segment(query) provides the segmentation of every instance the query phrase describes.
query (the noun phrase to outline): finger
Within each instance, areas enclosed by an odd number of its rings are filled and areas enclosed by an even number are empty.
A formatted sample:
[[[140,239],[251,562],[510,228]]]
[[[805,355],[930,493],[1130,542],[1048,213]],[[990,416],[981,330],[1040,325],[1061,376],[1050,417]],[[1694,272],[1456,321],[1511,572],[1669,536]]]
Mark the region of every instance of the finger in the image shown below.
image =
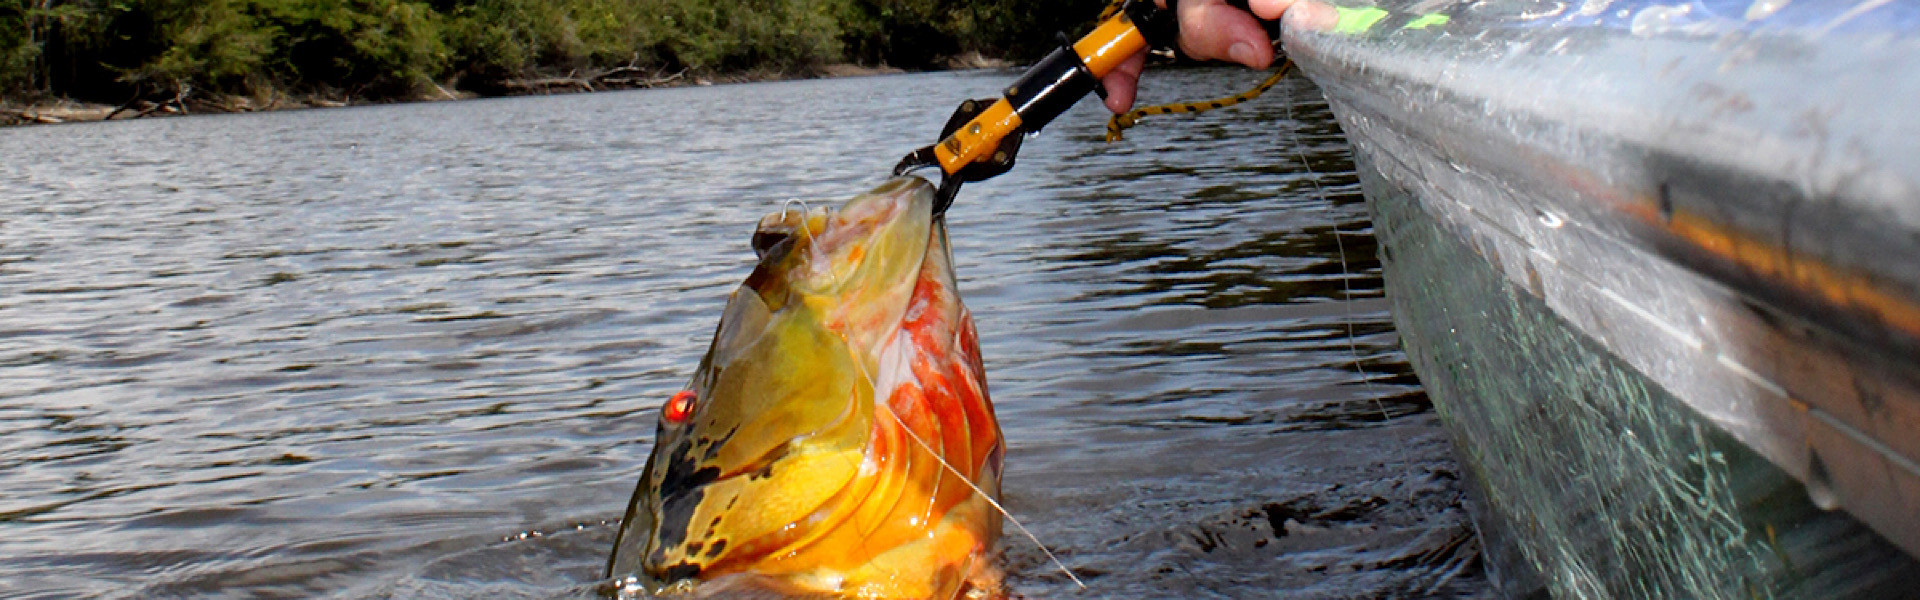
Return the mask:
[[[1312,31],[1330,31],[1337,25],[1339,17],[1337,10],[1331,5],[1315,0],[1297,0],[1286,10],[1283,25],[1287,30]]]
[[[1258,69],[1266,69],[1272,61],[1271,41],[1252,14],[1226,5],[1219,0],[1200,0],[1178,4],[1181,35],[1180,48],[1190,57],[1203,60],[1228,60]]]
[[[1294,4],[1296,0],[1248,0],[1249,8],[1254,15],[1263,20],[1276,20],[1282,17],[1289,7]]]
[[[1110,111],[1117,114],[1125,112],[1131,108],[1136,94],[1138,82],[1143,69],[1146,53],[1142,51],[1123,61],[1101,79],[1107,93],[1104,104]]]

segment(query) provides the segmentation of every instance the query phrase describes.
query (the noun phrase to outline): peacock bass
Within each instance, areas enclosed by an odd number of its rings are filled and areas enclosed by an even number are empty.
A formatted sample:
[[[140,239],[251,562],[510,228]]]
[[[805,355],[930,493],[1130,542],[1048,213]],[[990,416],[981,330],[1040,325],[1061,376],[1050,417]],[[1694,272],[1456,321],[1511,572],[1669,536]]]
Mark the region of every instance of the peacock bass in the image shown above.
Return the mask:
[[[608,567],[608,576],[661,594],[753,580],[755,585],[806,594],[858,598],[951,598],[996,594],[999,585],[988,555],[1002,525],[996,505],[1005,447],[989,398],[972,318],[957,294],[944,220],[935,213],[935,187],[918,177],[893,179],[838,209],[781,211],[762,218],[751,240],[760,262],[739,289],[732,293],[708,352],[688,386],[663,406],[655,445],[624,517]]]

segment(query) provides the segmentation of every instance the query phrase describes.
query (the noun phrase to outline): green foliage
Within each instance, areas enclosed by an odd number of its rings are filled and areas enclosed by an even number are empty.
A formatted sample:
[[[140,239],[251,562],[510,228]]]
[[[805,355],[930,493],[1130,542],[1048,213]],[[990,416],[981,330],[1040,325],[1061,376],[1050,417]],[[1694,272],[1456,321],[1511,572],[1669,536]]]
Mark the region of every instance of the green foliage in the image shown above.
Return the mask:
[[[671,30],[676,34],[662,49],[669,63],[699,69],[726,69],[769,68],[783,70],[811,66],[837,59],[840,55],[839,25],[834,16],[835,5],[829,0],[737,0],[733,2],[713,2],[705,0],[682,0],[663,7],[684,26]]]
[[[354,0],[347,2],[320,0],[247,0],[270,28],[281,33],[269,75],[276,80],[293,82],[297,87],[335,86],[358,90],[372,90],[383,95],[401,94],[428,82],[441,71],[451,56],[442,38],[441,16],[424,3],[389,0]]]
[[[0,91],[19,89],[44,89],[63,76],[70,79],[79,71],[71,57],[74,53],[90,51],[98,47],[97,41],[107,29],[107,24],[118,12],[118,4],[81,1],[49,0],[0,0],[0,24],[13,22],[0,28],[0,67],[7,69],[0,73]],[[67,66],[63,71],[56,67]]]
[[[26,0],[0,0],[0,91],[33,87],[32,75],[37,63],[39,48],[29,28],[27,16],[28,7]]]
[[[1109,0],[1053,0],[1049,2],[1010,0],[985,0],[968,4],[968,25],[974,33],[962,38],[975,41],[963,49],[1037,59],[1058,46],[1056,34],[1063,32],[1076,37],[1091,30],[1095,19],[1108,4]]]
[[[481,0],[477,2],[440,3],[439,10],[449,16],[446,34],[447,44],[455,57],[453,66],[461,70],[498,76],[519,73],[539,64],[560,64],[578,66],[573,59],[585,49],[577,37],[566,3],[537,0]]]
[[[465,87],[487,91],[512,78],[623,67],[704,72],[754,70],[804,72],[829,62],[851,60],[913,68],[938,67],[942,58],[967,50],[1032,57],[1053,47],[1053,31],[1083,29],[1105,2],[1098,0],[1063,0],[1049,4],[1015,0],[241,0],[0,0],[0,95],[55,94],[117,102],[131,95],[170,95],[188,91],[244,94],[275,90],[302,92],[335,90],[366,97],[403,97],[437,81],[457,80]]]
[[[243,79],[250,74],[263,71],[278,42],[280,31],[249,11],[241,10],[243,3],[224,0],[213,0],[204,3],[180,2],[163,4],[156,1],[144,7],[154,15],[159,16],[154,39],[164,44],[158,54],[143,64],[126,65],[122,80],[152,83],[157,87],[179,91],[184,86],[210,87]]]
[[[147,83],[166,89],[194,86],[225,91],[249,91],[252,86],[269,85],[311,88],[336,86],[396,95],[431,80],[447,63],[449,54],[441,38],[441,16],[425,4],[392,0],[357,0],[350,2],[319,0],[148,0],[139,4],[154,25],[150,38],[162,41],[161,50],[139,65],[124,65],[122,81]]]
[[[1058,46],[1057,33],[1080,34],[1088,30],[1108,0],[848,0],[841,19],[848,32],[849,55],[856,60],[873,63],[882,62],[906,68],[936,68],[941,58],[968,51],[1028,59],[1040,57]]]

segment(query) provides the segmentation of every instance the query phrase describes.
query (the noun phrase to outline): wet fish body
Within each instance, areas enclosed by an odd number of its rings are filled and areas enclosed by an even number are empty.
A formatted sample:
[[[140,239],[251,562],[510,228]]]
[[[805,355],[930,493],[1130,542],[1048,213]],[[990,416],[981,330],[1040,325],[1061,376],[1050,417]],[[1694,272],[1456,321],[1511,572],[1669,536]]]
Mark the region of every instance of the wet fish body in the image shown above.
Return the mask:
[[[621,526],[607,573],[657,592],[697,588],[702,581],[753,578],[778,588],[848,597],[885,598],[952,598],[997,588],[988,555],[1002,523],[989,498],[997,498],[1004,446],[989,398],[972,318],[958,297],[943,220],[933,214],[933,186],[918,178],[899,178],[853,199],[839,210],[783,211],[763,218],[752,239],[761,262],[730,298],[711,346],[689,386],[664,408],[656,443]]]

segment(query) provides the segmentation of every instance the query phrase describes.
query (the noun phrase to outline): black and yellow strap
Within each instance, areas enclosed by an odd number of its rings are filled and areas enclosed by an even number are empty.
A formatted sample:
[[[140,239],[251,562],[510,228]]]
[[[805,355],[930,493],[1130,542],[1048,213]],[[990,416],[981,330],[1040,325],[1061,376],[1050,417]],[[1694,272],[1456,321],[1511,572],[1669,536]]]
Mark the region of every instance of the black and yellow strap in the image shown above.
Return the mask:
[[[1148,106],[1111,117],[1108,122],[1105,141],[1112,142],[1123,139],[1123,131],[1137,124],[1140,119],[1147,116],[1186,113],[1197,113],[1239,104],[1259,97],[1279,82],[1292,68],[1292,60],[1283,58],[1280,66],[1268,77],[1253,88],[1235,95],[1205,101],[1191,102],[1179,102]]]
[[[1134,126],[1144,117],[1157,115],[1198,113],[1235,105],[1257,98],[1275,85],[1290,71],[1294,63],[1283,57],[1281,64],[1270,76],[1254,87],[1244,92],[1222,98],[1196,102],[1176,102],[1145,107],[1111,117],[1108,122],[1105,140],[1111,142],[1122,140],[1124,130]],[[1349,8],[1336,6],[1337,20],[1331,32],[1346,35],[1356,35],[1375,30],[1418,30],[1446,25],[1451,20],[1448,15],[1440,13],[1395,13],[1372,7]],[[1117,2],[1107,8],[1109,13],[1117,9]],[[1275,42],[1278,51],[1278,39],[1276,35]],[[1244,9],[1243,3],[1237,5]]]

